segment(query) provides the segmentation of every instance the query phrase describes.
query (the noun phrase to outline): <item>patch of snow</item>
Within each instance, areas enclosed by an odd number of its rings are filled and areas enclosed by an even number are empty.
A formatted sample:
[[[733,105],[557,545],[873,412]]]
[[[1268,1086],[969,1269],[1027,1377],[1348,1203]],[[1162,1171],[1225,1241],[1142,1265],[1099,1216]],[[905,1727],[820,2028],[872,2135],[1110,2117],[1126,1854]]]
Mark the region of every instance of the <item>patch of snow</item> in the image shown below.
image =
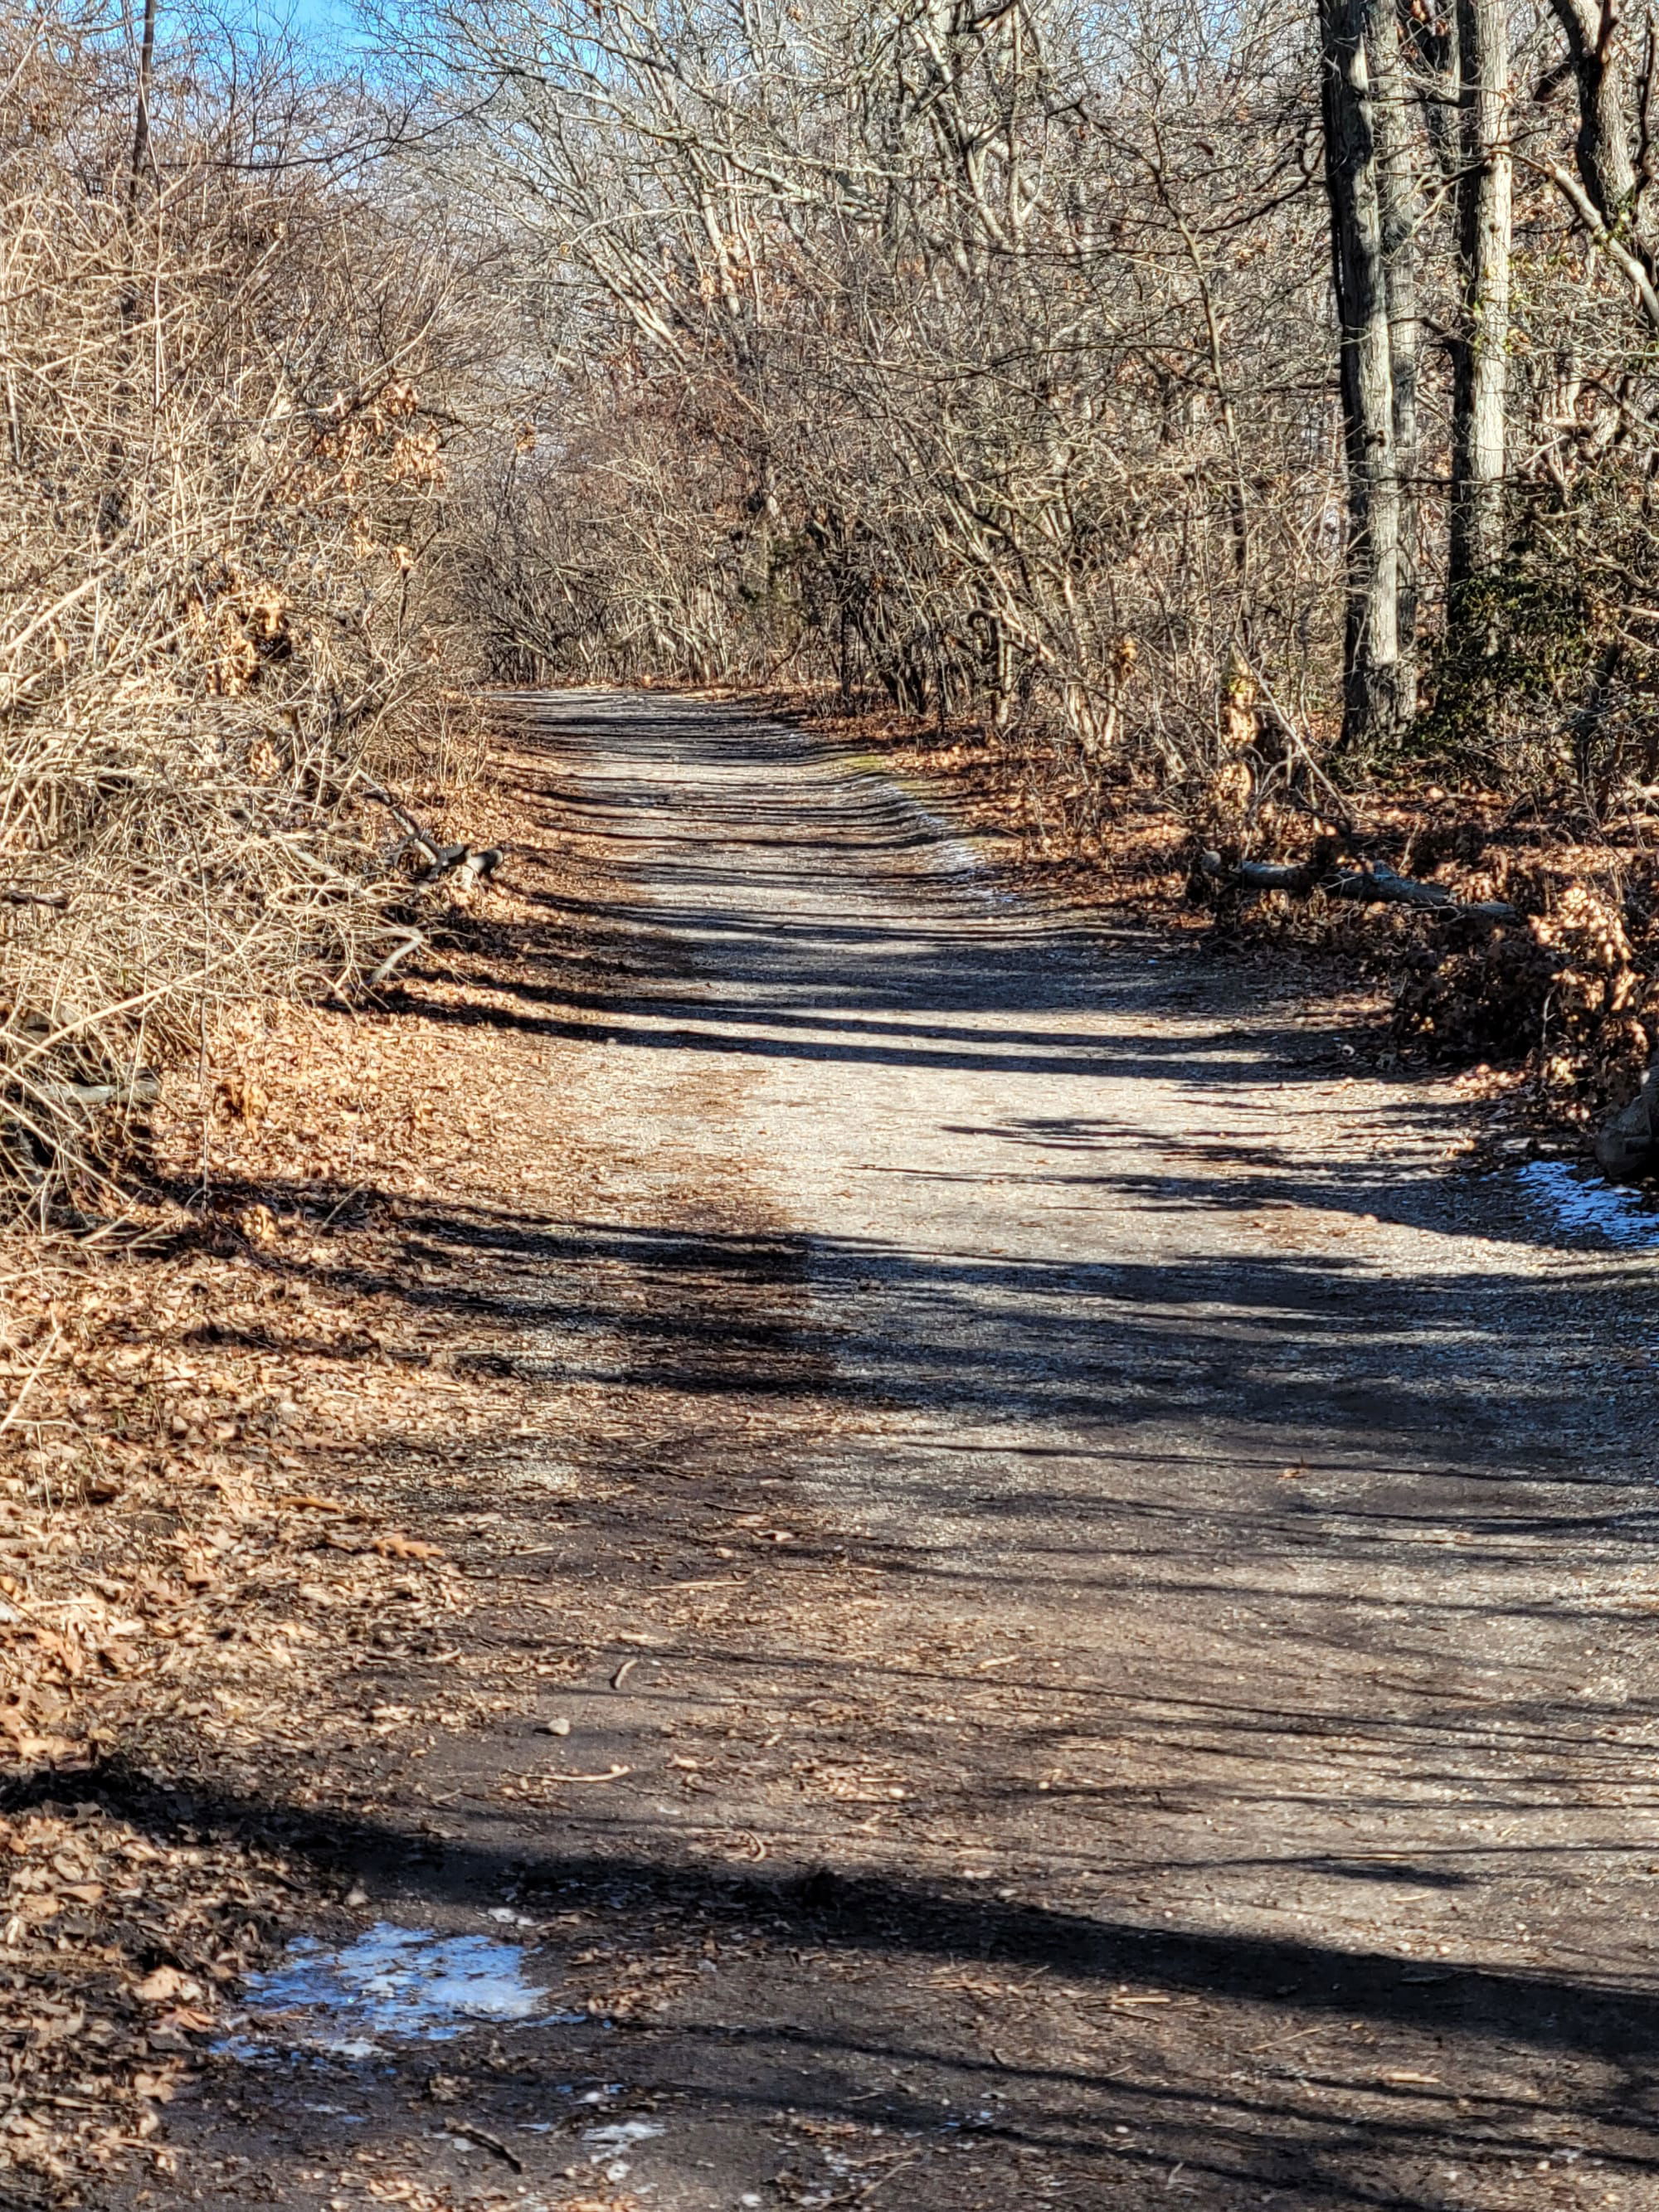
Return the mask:
[[[431,2041],[452,2040],[477,2024],[586,2018],[550,2013],[544,1992],[524,1978],[522,1947],[481,1936],[441,1937],[433,1931],[405,1929],[382,1921],[351,1944],[335,1948],[307,1936],[289,1942],[285,1963],[270,1972],[249,1976],[246,2007],[238,2025],[262,2032],[262,2040],[280,2027],[282,2039],[352,2057],[374,2056],[380,2046],[360,2033]]]
[[[640,2142],[662,2136],[665,2132],[662,2125],[642,2121],[621,2122],[585,2130],[583,2139],[605,2148],[617,2150],[626,2149]]]
[[[1530,1194],[1551,1211],[1562,1228],[1578,1233],[1599,1235],[1611,1243],[1626,1248],[1659,1247],[1659,1215],[1646,1206],[1634,1192],[1609,1183],[1598,1176],[1583,1174],[1562,1161],[1540,1160],[1525,1164],[1516,1171],[1517,1180]]]

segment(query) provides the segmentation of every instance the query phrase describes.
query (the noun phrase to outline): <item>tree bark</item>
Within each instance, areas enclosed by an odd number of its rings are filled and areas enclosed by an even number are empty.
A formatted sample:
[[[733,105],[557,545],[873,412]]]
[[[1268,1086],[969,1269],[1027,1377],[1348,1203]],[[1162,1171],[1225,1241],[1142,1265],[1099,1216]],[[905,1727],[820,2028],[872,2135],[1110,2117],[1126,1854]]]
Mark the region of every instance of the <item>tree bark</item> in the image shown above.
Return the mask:
[[[1416,644],[1419,619],[1419,383],[1421,349],[1417,238],[1421,197],[1413,155],[1415,137],[1395,12],[1385,5],[1373,16],[1367,49],[1374,92],[1380,209],[1393,391],[1392,412],[1395,466],[1400,502],[1397,609],[1399,673],[1396,689],[1398,715],[1405,722],[1416,713],[1418,679]]]
[[[1495,568],[1504,552],[1505,424],[1512,222],[1512,160],[1509,150],[1510,59],[1504,0],[1456,0],[1460,161],[1455,189],[1461,311],[1453,350],[1452,469],[1449,575],[1453,586]]]
[[[1358,749],[1390,738],[1402,723],[1402,685],[1399,619],[1401,538],[1401,503],[1395,416],[1395,394],[1376,102],[1366,52],[1376,10],[1374,0],[1321,0],[1322,92],[1348,488],[1348,584],[1345,645],[1344,746]]]
[[[1631,282],[1639,308],[1651,328],[1659,329],[1659,263],[1645,224],[1642,203],[1649,171],[1646,156],[1639,171],[1632,155],[1633,123],[1619,0],[1550,0],[1554,13],[1566,34],[1579,115],[1575,143],[1576,177],[1554,161],[1540,165],[1588,229],[1595,244]]]
[[[128,209],[136,207],[144,171],[151,158],[151,103],[159,0],[144,0],[136,82],[134,133],[128,179]]]
[[[1579,110],[1575,152],[1578,173],[1604,226],[1614,234],[1632,222],[1639,185],[1632,157],[1619,0],[1552,0],[1553,9],[1566,34]]]

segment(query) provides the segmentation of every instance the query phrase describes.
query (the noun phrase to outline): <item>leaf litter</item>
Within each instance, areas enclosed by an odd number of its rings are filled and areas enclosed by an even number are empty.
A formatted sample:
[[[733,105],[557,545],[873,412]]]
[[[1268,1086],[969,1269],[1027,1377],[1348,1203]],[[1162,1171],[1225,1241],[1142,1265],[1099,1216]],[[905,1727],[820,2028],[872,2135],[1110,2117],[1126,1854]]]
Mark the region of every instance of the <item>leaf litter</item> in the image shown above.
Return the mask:
[[[475,1031],[462,1062],[441,1018],[399,1006],[383,1012],[290,1008],[229,1018],[209,1039],[197,1096],[182,1078],[156,1109],[151,1183],[128,1213],[78,1243],[14,1229],[0,1249],[0,2194],[9,2204],[92,2205],[132,2168],[176,2173],[161,2116],[200,2074],[244,1997],[331,1971],[337,1993],[435,2035],[444,2004],[465,2020],[526,2021],[545,2002],[521,1977],[516,1946],[380,1929],[331,1954],[307,1951],[301,1929],[345,1884],[270,1840],[269,1813],[373,1807],[391,1785],[385,1755],[418,1759],[441,1728],[476,1717],[441,1680],[456,1623],[474,1599],[455,1529],[411,1525],[410,1497],[444,1501],[443,1473],[461,1455],[540,1449],[534,1389],[498,1361],[457,1370],[458,1346],[499,1344],[501,1330],[467,1321],[468,1254],[443,1253],[444,1296],[428,1292],[423,1216],[489,1172],[546,1183],[544,1131],[520,1109],[523,1046]],[[447,2191],[380,2174],[370,2198],[425,2211],[452,2202]],[[512,921],[516,898],[506,884],[473,896],[462,933]],[[428,998],[465,1000],[465,983],[439,980]],[[385,1991],[365,1970],[377,1945]]]

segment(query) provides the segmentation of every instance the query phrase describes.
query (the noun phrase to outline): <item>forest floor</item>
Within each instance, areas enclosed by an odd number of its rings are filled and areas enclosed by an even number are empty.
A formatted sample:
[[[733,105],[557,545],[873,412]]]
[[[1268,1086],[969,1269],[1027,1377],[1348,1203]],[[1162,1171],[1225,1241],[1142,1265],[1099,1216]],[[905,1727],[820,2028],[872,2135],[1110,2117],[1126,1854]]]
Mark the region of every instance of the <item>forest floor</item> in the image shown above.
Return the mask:
[[[0,1815],[15,1873],[0,1949],[0,2203],[672,2212],[790,2206],[1432,2208],[1659,2206],[1659,1522],[1652,1487],[1659,1352],[1651,1248],[1562,1225],[1560,1183],[1479,1153],[1455,1085],[1358,1069],[1341,1006],[1299,999],[1281,969],[1150,930],[1082,924],[1011,896],[905,793],[821,740],[708,700],[574,693],[526,702],[488,832],[513,839],[504,878],[386,1009],[254,1035],[159,1136],[178,1181],[123,1244],[16,1277],[9,1402],[33,1458],[0,1498],[0,1630],[35,1672],[8,1711],[20,1774]]]

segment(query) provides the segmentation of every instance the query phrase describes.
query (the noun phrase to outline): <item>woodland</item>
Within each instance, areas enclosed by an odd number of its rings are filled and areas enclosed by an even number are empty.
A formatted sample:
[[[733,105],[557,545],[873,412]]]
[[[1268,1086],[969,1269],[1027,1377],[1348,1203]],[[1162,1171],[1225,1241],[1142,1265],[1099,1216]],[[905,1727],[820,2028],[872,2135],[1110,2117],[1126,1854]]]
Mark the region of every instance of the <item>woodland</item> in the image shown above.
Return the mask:
[[[350,1759],[483,1714],[445,1687],[480,1505],[443,1489],[452,1462],[555,1432],[522,1281],[574,1252],[525,1229],[526,1277],[486,1281],[476,1223],[544,1182],[585,1218],[577,1139],[548,1129],[546,1011],[574,976],[602,1010],[616,976],[558,935],[617,857],[595,834],[574,884],[531,834],[552,772],[526,752],[516,696],[544,686],[652,687],[758,704],[921,775],[1037,899],[1133,919],[1355,1003],[1389,1082],[1456,1067],[1531,1133],[1639,1180],[1659,1158],[1659,15],[1624,0],[368,0],[330,38],[143,1],[47,0],[0,9],[0,2199],[85,2203],[136,2160],[168,2186],[160,2111],[201,2061],[223,1996],[306,1922],[296,1899],[362,1905],[350,1879],[314,1877],[242,1811],[372,1802]],[[774,1579],[807,1509],[734,1492],[718,1548],[677,1582],[545,1595],[533,1672],[571,1682],[600,1650],[619,1694],[652,1641],[637,1623],[665,1588],[721,1597],[762,1543]],[[582,1401],[603,1468],[636,1413]],[[490,1645],[498,1713],[524,1697],[525,1665]],[[513,1557],[544,1555],[547,1497],[533,1492]],[[535,1786],[622,1783],[610,1755]],[[666,1293],[648,1253],[620,1322]],[[449,2206],[399,2179],[380,2201]],[[580,1998],[608,2022],[643,1996]],[[884,1773],[872,1824],[908,1792]]]
[[[386,10],[332,59],[150,12],[139,22],[59,6],[8,20],[3,89],[5,591],[0,1160],[12,1197],[44,1221],[120,1174],[160,1082],[237,1002],[381,985],[419,939],[422,887],[456,864],[408,808],[475,773],[486,686],[564,679],[777,688],[965,737],[1039,831],[1108,881],[1137,821],[1164,823],[1164,860],[1235,923],[1328,935],[1347,904],[1409,908],[1359,935],[1394,979],[1404,1030],[1437,1050],[1528,1055],[1581,1119],[1627,1100],[1649,1059],[1650,805],[1659,775],[1654,500],[1659,216],[1652,185],[1655,27],[1615,6],[1188,4],[632,4],[488,3]],[[1646,1158],[1643,1103],[1620,1157]]]
[[[300,45],[58,7],[8,20],[3,89],[5,580],[2,1165],[15,1204],[100,1211],[168,1066],[188,1063],[228,1006],[382,984],[413,945],[445,855],[408,806],[474,774],[486,687],[528,681],[720,683],[907,719],[974,747],[1038,840],[1109,882],[1147,820],[1164,825],[1161,866],[1234,925],[1329,938],[1353,904],[1397,908],[1357,934],[1394,981],[1401,1031],[1437,1051],[1528,1057],[1560,1109],[1586,1121],[1629,1098],[1647,1062],[1656,710],[1654,27],[1615,6],[1188,4],[485,4],[385,10],[327,64]],[[1620,1156],[1643,1164],[1642,1101]]]

